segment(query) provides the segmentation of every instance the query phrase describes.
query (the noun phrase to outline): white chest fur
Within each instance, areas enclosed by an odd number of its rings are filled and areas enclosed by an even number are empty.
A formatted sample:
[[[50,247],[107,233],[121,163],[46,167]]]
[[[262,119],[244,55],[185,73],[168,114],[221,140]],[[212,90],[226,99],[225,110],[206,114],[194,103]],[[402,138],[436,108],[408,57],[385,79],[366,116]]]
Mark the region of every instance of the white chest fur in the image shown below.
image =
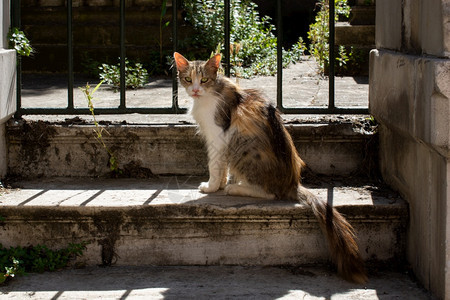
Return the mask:
[[[218,151],[222,150],[227,142],[227,135],[220,126],[216,125],[215,118],[216,112],[219,99],[214,96],[208,94],[196,99],[195,98],[193,106],[191,110],[191,114],[197,123],[199,127],[199,132],[205,139],[209,154],[211,155],[213,150]]]

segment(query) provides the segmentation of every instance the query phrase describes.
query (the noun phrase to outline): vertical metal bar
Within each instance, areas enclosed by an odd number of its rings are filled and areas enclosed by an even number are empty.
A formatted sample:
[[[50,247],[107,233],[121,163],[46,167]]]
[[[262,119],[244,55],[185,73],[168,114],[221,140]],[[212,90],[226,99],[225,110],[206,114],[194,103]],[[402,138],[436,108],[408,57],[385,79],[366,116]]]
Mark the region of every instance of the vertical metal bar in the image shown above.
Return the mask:
[[[20,116],[21,102],[21,96],[22,76],[22,72],[21,55],[16,54],[17,59],[16,72],[16,107],[17,111],[16,116]],[[11,27],[21,28],[21,0],[14,0],[10,2],[11,6],[10,19],[11,17]]]
[[[176,52],[178,47],[178,35],[177,14],[178,14],[177,7],[177,0],[172,0],[172,36],[173,48],[173,52]],[[174,64],[174,66],[172,66],[172,109],[174,109],[175,113],[177,113],[179,109],[178,102],[178,88],[177,73],[177,69]]]
[[[277,108],[283,111],[282,94],[282,83],[283,63],[283,41],[282,10],[282,0],[277,0]]]
[[[225,60],[225,75],[229,77],[230,75],[231,62],[230,59],[230,9],[231,5],[230,0],[224,0],[224,48],[225,54],[224,52]]]
[[[74,109],[73,92],[74,81],[73,60],[73,17],[72,4],[72,0],[67,0],[67,40],[68,62],[68,109]]]
[[[125,45],[125,0],[120,0],[120,102],[119,109],[126,109],[126,96],[125,67],[126,52]]]
[[[329,103],[328,108],[331,110],[335,108],[335,0],[329,0]]]

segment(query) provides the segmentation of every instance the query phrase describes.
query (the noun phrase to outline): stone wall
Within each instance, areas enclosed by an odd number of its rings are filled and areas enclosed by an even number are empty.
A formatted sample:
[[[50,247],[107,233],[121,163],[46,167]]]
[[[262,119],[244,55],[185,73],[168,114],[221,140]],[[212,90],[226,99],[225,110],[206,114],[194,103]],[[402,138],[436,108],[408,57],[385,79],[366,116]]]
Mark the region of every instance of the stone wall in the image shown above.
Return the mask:
[[[371,112],[380,123],[380,165],[385,181],[400,191],[409,203],[410,209],[410,221],[408,233],[407,257],[417,277],[430,290],[441,299],[450,299],[450,145],[450,0],[416,0],[402,1],[378,0],[376,16],[376,50],[371,51],[370,64],[370,85],[369,102]]]

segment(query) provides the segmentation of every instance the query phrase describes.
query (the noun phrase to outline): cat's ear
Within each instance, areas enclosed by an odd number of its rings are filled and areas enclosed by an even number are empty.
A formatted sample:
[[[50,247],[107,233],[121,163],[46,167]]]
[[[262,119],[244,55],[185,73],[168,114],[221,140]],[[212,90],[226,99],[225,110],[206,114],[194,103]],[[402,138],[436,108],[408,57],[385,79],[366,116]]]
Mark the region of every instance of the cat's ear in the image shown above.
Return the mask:
[[[189,61],[183,56],[177,52],[174,52],[174,57],[178,71],[183,72],[189,65]]]
[[[210,68],[216,73],[220,66],[221,57],[221,54],[216,54],[207,61],[206,66]]]

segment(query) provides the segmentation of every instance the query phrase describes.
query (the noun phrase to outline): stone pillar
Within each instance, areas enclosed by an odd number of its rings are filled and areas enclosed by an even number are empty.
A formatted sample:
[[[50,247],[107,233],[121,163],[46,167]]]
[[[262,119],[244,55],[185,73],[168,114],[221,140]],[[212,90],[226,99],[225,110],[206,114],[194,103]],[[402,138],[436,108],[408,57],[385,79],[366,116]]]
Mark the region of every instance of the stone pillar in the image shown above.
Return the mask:
[[[376,9],[376,50],[372,50],[370,57],[370,88],[369,99],[370,111],[380,123],[380,165],[385,181],[400,192],[409,203],[410,217],[407,240],[407,258],[419,280],[438,297],[442,299],[450,299],[450,0],[377,0]]]
[[[0,16],[2,17],[0,20],[0,179],[6,175],[7,171],[7,152],[5,130],[5,124],[6,122],[16,110],[16,54],[14,50],[7,50],[8,45],[7,40],[7,33],[9,29],[10,19],[9,17],[10,11],[9,1],[0,1]]]

